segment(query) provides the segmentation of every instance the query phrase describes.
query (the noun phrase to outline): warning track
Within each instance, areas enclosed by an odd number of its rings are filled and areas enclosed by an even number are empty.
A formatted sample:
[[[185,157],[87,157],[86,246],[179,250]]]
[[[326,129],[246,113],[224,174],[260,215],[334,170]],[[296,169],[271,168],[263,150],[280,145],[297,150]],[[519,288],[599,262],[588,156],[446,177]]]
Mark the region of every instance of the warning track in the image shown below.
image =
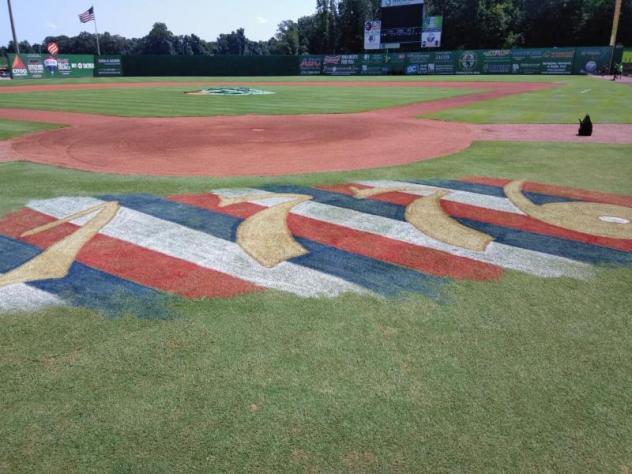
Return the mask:
[[[26,161],[103,173],[173,176],[222,176],[277,175],[332,171],[343,171],[399,165],[443,156],[465,150],[475,140],[529,139],[514,126],[476,126],[459,123],[415,119],[418,115],[511,95],[550,88],[550,84],[488,82],[409,82],[342,81],[338,82],[229,82],[221,85],[328,87],[438,87],[481,89],[478,93],[364,113],[289,116],[261,116],[170,118],[127,118],[85,114],[17,109],[0,109],[0,118],[65,124],[66,128],[29,135],[0,144],[0,161]],[[195,85],[191,82],[155,83],[134,83],[11,86],[0,88],[0,93],[42,91]],[[606,138],[610,142],[628,131],[626,125]],[[541,137],[542,129],[534,129],[533,135]]]

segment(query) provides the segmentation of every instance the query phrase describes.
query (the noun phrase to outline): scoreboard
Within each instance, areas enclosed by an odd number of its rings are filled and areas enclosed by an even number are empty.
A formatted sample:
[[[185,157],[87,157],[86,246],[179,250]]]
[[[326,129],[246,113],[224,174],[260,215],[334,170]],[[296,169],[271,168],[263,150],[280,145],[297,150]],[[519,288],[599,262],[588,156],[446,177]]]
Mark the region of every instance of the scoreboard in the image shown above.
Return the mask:
[[[382,0],[381,5],[382,20],[381,39],[382,45],[393,48],[397,48],[401,45],[410,44],[421,44],[421,39],[424,3],[424,0]]]

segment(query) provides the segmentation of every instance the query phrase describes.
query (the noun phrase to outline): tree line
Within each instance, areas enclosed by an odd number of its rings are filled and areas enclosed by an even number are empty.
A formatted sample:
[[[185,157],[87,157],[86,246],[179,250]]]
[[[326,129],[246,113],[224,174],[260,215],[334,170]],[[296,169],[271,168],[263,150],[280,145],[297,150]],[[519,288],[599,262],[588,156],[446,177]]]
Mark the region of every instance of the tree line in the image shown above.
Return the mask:
[[[457,49],[605,45],[609,43],[615,0],[426,0],[426,15],[444,15],[443,49]],[[216,55],[288,55],[342,53],[355,53],[363,51],[364,23],[370,19],[380,19],[380,0],[317,0],[314,14],[295,19],[282,21],[273,37],[264,41],[249,40],[243,28],[221,34],[213,41],[207,41],[195,35],[174,35],[164,23],[156,23],[148,34],[141,38],[127,38],[106,32],[99,37],[102,54]],[[39,44],[19,43],[22,53],[45,53],[48,42],[56,42],[62,52],[67,54],[94,53],[97,47],[94,34],[84,32],[74,37],[62,36],[48,36]],[[632,0],[624,0],[618,42],[632,46]],[[13,41],[0,49],[0,54],[15,52]]]

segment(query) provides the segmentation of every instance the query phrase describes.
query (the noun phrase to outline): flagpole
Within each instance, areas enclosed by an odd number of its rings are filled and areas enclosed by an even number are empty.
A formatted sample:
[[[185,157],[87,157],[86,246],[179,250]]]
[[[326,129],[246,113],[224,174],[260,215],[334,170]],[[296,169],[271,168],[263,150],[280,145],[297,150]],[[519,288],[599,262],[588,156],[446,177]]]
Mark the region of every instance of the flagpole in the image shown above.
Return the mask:
[[[94,16],[94,20],[95,31],[97,46],[97,55],[100,56],[101,54],[99,40],[99,36],[97,27],[96,14],[95,12]]]
[[[7,0],[8,5],[8,9],[10,20],[13,38],[15,50],[16,54],[20,55],[20,51],[19,44],[17,38],[12,9],[11,0]]]

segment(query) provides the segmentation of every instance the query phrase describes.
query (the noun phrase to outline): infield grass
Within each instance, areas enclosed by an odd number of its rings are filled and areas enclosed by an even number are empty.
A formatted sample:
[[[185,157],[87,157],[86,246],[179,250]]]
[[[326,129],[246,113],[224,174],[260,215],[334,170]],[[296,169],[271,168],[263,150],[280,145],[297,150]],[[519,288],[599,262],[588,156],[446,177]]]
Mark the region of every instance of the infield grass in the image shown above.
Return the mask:
[[[394,88],[372,87],[355,88],[266,86],[265,90],[275,93],[271,95],[249,96],[202,96],[186,95],[185,92],[195,90],[200,87],[169,87],[60,91],[35,92],[0,95],[3,107],[93,113],[123,116],[152,117],[234,115],[258,114],[267,115],[290,115],[359,112],[439,99],[471,93],[476,89],[456,89],[400,87]]]
[[[111,321],[82,309],[56,309],[30,314],[0,316],[0,469],[9,472],[304,472],[625,472],[632,467],[632,270],[601,269],[592,281],[546,280],[508,272],[498,283],[456,283],[449,286],[442,305],[416,295],[391,301],[349,295],[332,300],[305,299],[274,292],[223,300],[173,302],[174,319],[159,321],[138,320],[131,316]],[[215,186],[256,185],[271,181],[302,184],[332,183],[360,178],[400,178],[456,177],[471,174],[537,180],[543,182],[632,195],[632,147],[571,144],[476,143],[470,150],[447,158],[380,170],[278,178],[196,179],[121,177],[78,172],[22,163],[0,164],[0,215],[24,205],[29,198],[123,192],[181,193],[207,191]]]

